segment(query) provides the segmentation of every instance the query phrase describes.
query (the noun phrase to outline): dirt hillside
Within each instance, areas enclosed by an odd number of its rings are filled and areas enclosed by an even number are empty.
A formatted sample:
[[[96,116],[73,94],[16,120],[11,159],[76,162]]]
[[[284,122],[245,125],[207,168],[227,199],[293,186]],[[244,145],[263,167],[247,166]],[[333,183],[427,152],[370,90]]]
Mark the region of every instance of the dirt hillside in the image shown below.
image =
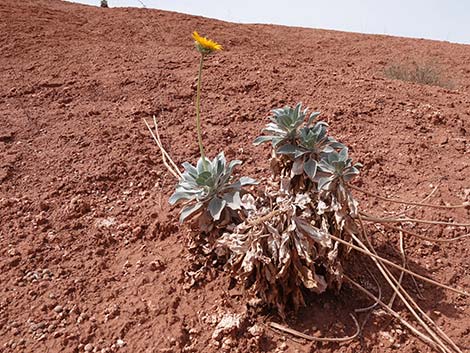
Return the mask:
[[[256,178],[268,174],[268,146],[255,147],[251,143],[266,123],[271,109],[302,102],[313,110],[320,110],[334,137],[348,145],[354,159],[365,165],[357,185],[376,193],[415,201],[424,199],[436,187],[428,202],[456,204],[470,199],[470,46],[441,42],[267,25],[242,25],[151,9],[104,9],[51,0],[1,0],[0,11],[0,352],[222,352],[431,352],[429,348],[388,316],[374,313],[364,328],[361,339],[346,344],[302,342],[270,330],[262,324],[272,319],[313,336],[338,337],[353,334],[354,328],[348,313],[371,303],[346,283],[338,296],[331,293],[311,297],[307,307],[284,322],[272,311],[251,312],[238,286],[230,287],[230,277],[219,265],[209,271],[199,271],[188,248],[190,229],[177,223],[179,207],[170,207],[167,201],[176,182],[166,170],[141,118],[158,117],[163,142],[177,163],[197,161],[198,150],[194,125],[194,105],[198,59],[190,34],[195,30],[220,42],[225,50],[207,59],[203,74],[202,111],[205,146],[210,157],[223,149],[229,159],[243,160],[239,172]],[[411,268],[453,287],[470,288],[470,239],[449,243],[435,243],[410,237],[405,240]],[[420,282],[416,285],[407,275],[404,282],[425,310],[464,351],[470,348],[470,299]],[[452,89],[393,80],[383,74],[389,64],[414,61],[437,63],[453,84]],[[407,215],[443,221],[469,222],[470,211],[461,209],[450,212],[414,209]],[[382,203],[357,193],[361,207],[378,216],[404,210],[402,206]],[[433,238],[448,238],[470,232],[468,228],[417,226],[414,231]],[[218,323],[229,314],[240,315],[242,324],[230,337],[211,338]],[[399,262],[396,236],[377,233],[375,241],[385,255]],[[357,275],[361,264],[352,256],[350,268]],[[363,284],[369,280],[364,270]]]

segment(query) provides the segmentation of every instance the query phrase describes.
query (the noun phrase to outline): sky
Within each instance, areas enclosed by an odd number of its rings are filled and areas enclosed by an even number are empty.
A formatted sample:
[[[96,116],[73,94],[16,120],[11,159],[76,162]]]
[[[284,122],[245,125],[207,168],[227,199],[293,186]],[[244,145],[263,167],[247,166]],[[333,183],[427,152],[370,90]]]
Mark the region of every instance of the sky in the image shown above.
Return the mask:
[[[339,30],[343,31],[389,35],[440,40],[458,43],[470,44],[470,0],[284,0],[231,0],[108,0],[109,7],[141,7],[154,8],[184,13],[240,23],[266,23],[315,28]],[[100,0],[73,0],[77,2],[92,5],[100,4]]]

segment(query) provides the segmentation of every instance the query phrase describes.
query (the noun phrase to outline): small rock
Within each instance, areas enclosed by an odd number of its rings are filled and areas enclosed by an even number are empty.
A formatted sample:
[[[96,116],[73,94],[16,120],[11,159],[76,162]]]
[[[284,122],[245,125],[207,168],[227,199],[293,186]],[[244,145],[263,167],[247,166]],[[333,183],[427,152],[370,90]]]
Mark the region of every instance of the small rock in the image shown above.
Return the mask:
[[[225,314],[222,318],[218,324],[212,335],[212,339],[219,341],[223,338],[223,336],[229,335],[234,333],[238,330],[241,325],[244,318],[243,314]]]
[[[93,345],[89,343],[87,344],[86,344],[84,348],[85,352],[91,352],[93,349]]]
[[[257,324],[254,325],[248,329],[248,332],[254,337],[260,337],[263,335],[264,331],[263,327]]]
[[[53,310],[57,313],[61,313],[63,311],[63,307],[59,305],[57,305]]]
[[[286,342],[282,342],[279,347],[280,350],[282,351],[286,351],[288,347],[287,343]]]
[[[165,267],[161,260],[156,260],[151,262],[150,261],[149,268],[152,271],[162,271]]]
[[[117,339],[116,344],[117,347],[120,348],[124,347],[126,343],[121,339]]]
[[[10,248],[7,252],[9,256],[11,256],[12,257],[17,255],[18,253],[16,249],[14,248]]]
[[[133,236],[138,239],[139,239],[143,236],[144,232],[144,229],[140,226],[137,227],[132,230],[132,232]]]

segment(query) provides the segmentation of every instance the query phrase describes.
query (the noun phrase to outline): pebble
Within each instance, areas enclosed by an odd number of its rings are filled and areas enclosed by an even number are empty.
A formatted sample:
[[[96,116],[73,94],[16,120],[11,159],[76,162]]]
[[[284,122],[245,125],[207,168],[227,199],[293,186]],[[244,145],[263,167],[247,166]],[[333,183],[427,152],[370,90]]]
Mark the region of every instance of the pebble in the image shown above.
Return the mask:
[[[93,345],[89,343],[87,344],[86,344],[84,348],[85,352],[91,352],[93,349]]]
[[[254,337],[260,337],[263,335],[264,331],[263,327],[257,324],[254,325],[248,329],[248,332]]]
[[[120,348],[124,347],[126,343],[121,339],[117,339],[116,344],[117,347]]]
[[[59,305],[57,305],[53,310],[57,313],[61,313],[63,311],[63,307]]]

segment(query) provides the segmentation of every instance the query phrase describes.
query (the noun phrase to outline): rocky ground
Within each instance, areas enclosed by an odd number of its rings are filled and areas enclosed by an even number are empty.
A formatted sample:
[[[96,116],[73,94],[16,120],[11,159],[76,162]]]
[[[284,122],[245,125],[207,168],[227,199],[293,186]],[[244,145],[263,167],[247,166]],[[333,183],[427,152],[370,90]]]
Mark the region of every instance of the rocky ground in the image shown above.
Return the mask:
[[[230,287],[230,277],[220,265],[203,272],[188,248],[191,230],[177,223],[178,207],[170,207],[167,201],[176,182],[166,170],[142,120],[155,115],[159,121],[163,142],[177,163],[197,160],[198,150],[194,128],[194,100],[198,57],[189,34],[195,30],[220,42],[225,49],[205,62],[202,108],[205,144],[210,157],[223,149],[229,159],[242,159],[241,173],[255,177],[268,175],[268,146],[254,147],[252,142],[266,122],[271,109],[300,101],[314,110],[320,110],[333,135],[349,146],[353,158],[365,165],[357,185],[379,194],[419,201],[437,187],[429,202],[460,203],[470,199],[470,46],[422,40],[265,25],[242,25],[162,11],[142,9],[102,9],[52,0],[0,1],[0,323],[0,352],[361,352],[430,352],[427,347],[391,318],[378,312],[371,317],[358,340],[346,344],[305,342],[270,330],[263,324],[271,320],[315,336],[345,336],[355,331],[348,312],[369,302],[347,283],[339,294],[312,295],[306,308],[282,321],[273,311],[252,309],[238,286]],[[406,237],[406,251],[413,269],[451,286],[470,289],[469,242],[435,243]],[[420,282],[417,287],[408,277],[404,282],[428,314],[465,350],[470,348],[470,299]],[[390,64],[414,61],[435,62],[454,85],[451,89],[387,79],[383,71]],[[450,212],[415,209],[408,214],[436,220],[469,221],[469,211],[461,209]],[[417,226],[413,230],[431,237],[448,238],[469,232],[469,228]],[[402,210],[403,206],[386,204],[357,194],[362,208],[379,215]],[[376,244],[386,256],[399,261],[396,235],[376,236]],[[369,276],[358,273],[360,258],[352,255],[348,267],[365,286]]]

